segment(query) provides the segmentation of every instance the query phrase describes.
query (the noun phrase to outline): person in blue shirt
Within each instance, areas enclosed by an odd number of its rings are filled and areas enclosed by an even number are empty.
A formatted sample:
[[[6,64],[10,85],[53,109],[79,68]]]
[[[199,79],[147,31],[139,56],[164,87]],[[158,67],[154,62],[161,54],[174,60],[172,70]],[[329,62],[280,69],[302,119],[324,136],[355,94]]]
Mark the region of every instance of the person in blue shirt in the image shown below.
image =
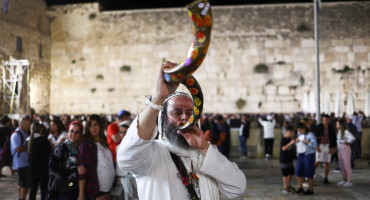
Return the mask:
[[[298,123],[297,128],[298,133],[296,141],[298,158],[296,165],[296,176],[299,187],[297,191],[298,194],[309,195],[314,195],[313,188],[313,178],[315,171],[315,154],[317,146],[317,141],[314,133],[308,131],[308,127],[302,123]],[[303,178],[308,178],[309,189],[306,191],[303,190]]]
[[[19,200],[25,200],[30,186],[31,186],[31,175],[29,167],[27,147],[26,146],[26,138],[28,138],[28,133],[30,129],[31,120],[29,116],[20,119],[19,127],[15,131],[11,136],[10,142],[11,150],[12,155],[14,155],[12,163],[13,165],[13,169],[17,171],[18,177],[18,184]]]

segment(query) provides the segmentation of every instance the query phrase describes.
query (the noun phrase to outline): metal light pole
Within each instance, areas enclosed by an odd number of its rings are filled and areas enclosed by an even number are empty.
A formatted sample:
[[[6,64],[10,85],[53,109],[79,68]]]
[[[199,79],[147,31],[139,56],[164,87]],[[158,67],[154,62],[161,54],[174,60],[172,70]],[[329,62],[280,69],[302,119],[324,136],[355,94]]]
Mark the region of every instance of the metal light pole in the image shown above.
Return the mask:
[[[319,56],[319,43],[318,24],[318,17],[319,1],[321,0],[314,0],[314,18],[315,36],[315,44],[316,62],[316,88],[317,96],[316,94],[317,99],[316,104],[317,107],[316,112],[317,124],[319,124],[321,120],[320,117],[320,75]]]

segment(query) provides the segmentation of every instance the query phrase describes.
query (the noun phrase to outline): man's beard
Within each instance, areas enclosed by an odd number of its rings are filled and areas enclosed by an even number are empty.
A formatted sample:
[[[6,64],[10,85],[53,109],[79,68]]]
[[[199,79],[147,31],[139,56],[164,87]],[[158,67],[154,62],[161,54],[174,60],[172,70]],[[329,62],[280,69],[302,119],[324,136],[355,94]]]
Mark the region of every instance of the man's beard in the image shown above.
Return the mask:
[[[171,144],[177,147],[187,150],[192,149],[192,147],[191,147],[183,136],[177,133],[178,129],[178,126],[174,125],[176,124],[170,123],[166,120],[168,119],[164,119],[163,126],[164,126],[164,130],[163,130],[165,135]]]

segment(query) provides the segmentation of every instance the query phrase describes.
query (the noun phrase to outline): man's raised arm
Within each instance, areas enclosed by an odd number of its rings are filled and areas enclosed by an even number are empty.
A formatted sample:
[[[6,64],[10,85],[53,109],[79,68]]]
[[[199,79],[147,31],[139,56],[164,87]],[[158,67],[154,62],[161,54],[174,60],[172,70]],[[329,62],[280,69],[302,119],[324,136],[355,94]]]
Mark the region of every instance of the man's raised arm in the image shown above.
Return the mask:
[[[177,65],[168,61],[165,61],[162,65],[158,75],[157,82],[157,87],[156,94],[153,95],[151,101],[154,104],[162,106],[164,101],[166,97],[176,91],[176,90],[179,85],[179,83],[169,83],[165,82],[163,75],[163,70],[167,68],[171,68]],[[148,106],[140,113],[139,119],[138,117],[138,134],[141,139],[145,140],[149,140],[152,138],[154,130],[156,126],[156,119],[158,115],[159,111]]]

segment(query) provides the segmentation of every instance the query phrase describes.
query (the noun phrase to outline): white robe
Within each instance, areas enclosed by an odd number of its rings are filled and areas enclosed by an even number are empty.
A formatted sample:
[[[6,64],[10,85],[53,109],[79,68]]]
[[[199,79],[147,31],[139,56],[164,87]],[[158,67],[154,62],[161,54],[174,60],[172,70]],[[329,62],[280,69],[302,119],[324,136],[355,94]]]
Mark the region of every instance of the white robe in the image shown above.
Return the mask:
[[[122,169],[133,173],[137,183],[139,200],[168,200],[172,199],[181,200],[188,200],[189,196],[185,186],[181,182],[178,171],[170,155],[166,142],[162,140],[143,140],[138,136],[137,123],[136,118],[128,130],[127,134],[119,146],[117,154],[117,160],[118,166]],[[219,199],[219,191],[228,198],[235,198],[243,194],[246,188],[246,180],[245,176],[235,163],[231,162],[218,151],[216,146],[210,145],[205,156],[201,155],[199,151],[194,151],[188,152],[188,155],[180,155],[184,164],[189,172],[191,160],[193,163],[194,170],[199,178],[199,183],[201,199],[206,200],[215,200]],[[173,152],[178,155],[179,152]],[[153,133],[153,138],[156,136]]]

